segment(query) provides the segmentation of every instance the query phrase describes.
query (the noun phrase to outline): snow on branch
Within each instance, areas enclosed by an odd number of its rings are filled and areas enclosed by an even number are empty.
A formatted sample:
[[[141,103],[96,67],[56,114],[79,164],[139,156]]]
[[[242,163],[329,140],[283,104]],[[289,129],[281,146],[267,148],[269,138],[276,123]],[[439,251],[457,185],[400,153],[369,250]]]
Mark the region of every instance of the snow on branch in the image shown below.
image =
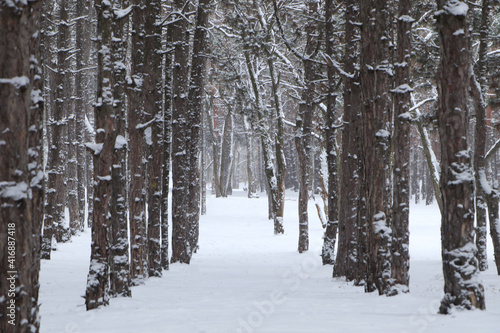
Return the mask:
[[[322,52],[321,53],[322,55],[326,62],[327,62],[328,66],[332,67],[337,70],[340,74],[351,79],[354,79],[354,74],[348,73],[343,70],[339,64],[328,55]]]
[[[9,79],[4,78],[0,78],[0,84],[9,84],[13,85],[16,89],[20,89],[22,87],[29,85],[30,81],[28,77],[24,76],[19,77],[17,76]]]

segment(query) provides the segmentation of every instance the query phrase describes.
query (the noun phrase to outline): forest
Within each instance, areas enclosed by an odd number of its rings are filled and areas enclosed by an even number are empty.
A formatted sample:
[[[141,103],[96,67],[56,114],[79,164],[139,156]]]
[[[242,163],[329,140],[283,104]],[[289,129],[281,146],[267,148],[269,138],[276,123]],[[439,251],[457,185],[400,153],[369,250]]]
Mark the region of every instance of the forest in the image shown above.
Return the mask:
[[[246,202],[266,201],[265,211],[272,243],[288,234],[291,199],[297,201],[295,252],[303,256],[312,250],[311,225],[321,223],[321,264],[330,271],[324,279],[341,278],[368,293],[398,297],[410,294],[410,205],[435,205],[439,214],[442,279],[441,299],[433,312],[452,315],[457,310],[486,309],[485,288],[481,276],[488,268],[500,276],[500,2],[496,0],[343,0],[0,0],[0,332],[40,332],[40,266],[50,262],[61,246],[68,250],[84,233],[90,233],[88,268],[83,302],[87,311],[110,305],[117,299],[132,296],[132,287],[143,286],[153,277],[167,278],[172,267],[191,263],[202,249],[200,220],[214,212],[234,211],[222,203],[235,194],[244,193]]]

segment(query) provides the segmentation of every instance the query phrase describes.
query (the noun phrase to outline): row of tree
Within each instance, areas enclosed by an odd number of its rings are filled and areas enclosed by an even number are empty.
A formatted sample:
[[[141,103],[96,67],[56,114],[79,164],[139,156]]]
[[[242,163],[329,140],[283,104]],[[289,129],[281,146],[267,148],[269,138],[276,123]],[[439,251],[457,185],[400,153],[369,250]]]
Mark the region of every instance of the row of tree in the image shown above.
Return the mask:
[[[228,196],[241,178],[246,178],[249,198],[257,196],[259,188],[266,191],[275,235],[283,232],[285,188],[299,189],[299,252],[308,251],[309,200],[317,195],[318,214],[325,228],[322,263],[333,265],[333,273],[381,294],[392,295],[409,291],[409,211],[411,194],[417,202],[422,195],[428,204],[435,198],[442,214],[442,237],[445,295],[439,312],[447,314],[452,307],[484,308],[484,291],[477,274],[487,268],[486,243],[488,216],[497,267],[500,275],[500,245],[498,207],[498,136],[495,119],[498,106],[498,2],[489,0],[474,4],[454,0],[431,2],[348,0],[223,1],[146,0],[80,1],[63,0],[18,2],[6,1],[1,3],[0,124],[0,185],[2,245],[16,235],[15,260],[9,259],[10,247],[0,249],[2,268],[12,262],[21,293],[16,292],[16,326],[5,324],[5,332],[38,328],[37,301],[40,256],[48,260],[56,243],[65,241],[88,225],[92,227],[91,259],[85,298],[88,310],[108,303],[110,296],[131,296],[130,285],[139,284],[148,276],[160,276],[171,262],[189,263],[198,246],[200,213],[205,213],[207,177],[216,196]],[[6,319],[8,298],[1,298],[1,317]],[[168,216],[169,186],[172,190],[172,216]],[[2,283],[1,295],[8,295],[8,286]],[[2,270],[2,282],[8,277],[7,270]],[[172,222],[172,235],[168,234],[170,218]]]

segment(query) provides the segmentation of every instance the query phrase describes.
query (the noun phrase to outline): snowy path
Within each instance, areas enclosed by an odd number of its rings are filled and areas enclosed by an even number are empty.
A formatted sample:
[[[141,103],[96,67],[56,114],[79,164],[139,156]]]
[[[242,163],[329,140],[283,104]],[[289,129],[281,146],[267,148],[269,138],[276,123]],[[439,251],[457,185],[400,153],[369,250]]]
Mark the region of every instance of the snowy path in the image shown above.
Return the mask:
[[[310,204],[310,251],[301,255],[296,252],[298,233],[296,194],[292,193],[286,203],[285,236],[272,235],[272,222],[267,220],[267,198],[247,199],[242,192],[236,192],[233,197],[222,199],[209,198],[208,215],[201,218],[200,249],[194,257],[191,265],[174,264],[162,278],[149,278],[145,284],[132,289],[133,298],[112,299],[108,307],[86,312],[83,298],[89,259],[89,230],[71,243],[62,245],[53,255],[53,260],[42,262],[40,297],[42,322],[41,333],[92,332],[121,332],[215,333],[236,332],[300,333],[346,332],[496,332],[500,324],[500,277],[496,276],[493,267],[482,275],[487,294],[487,312],[475,311],[445,316],[436,315],[442,292],[439,234],[439,217],[436,207],[412,206],[411,224],[411,294],[390,298],[364,293],[362,289],[338,279],[331,279],[331,266],[321,266],[320,256],[322,230],[314,209]]]

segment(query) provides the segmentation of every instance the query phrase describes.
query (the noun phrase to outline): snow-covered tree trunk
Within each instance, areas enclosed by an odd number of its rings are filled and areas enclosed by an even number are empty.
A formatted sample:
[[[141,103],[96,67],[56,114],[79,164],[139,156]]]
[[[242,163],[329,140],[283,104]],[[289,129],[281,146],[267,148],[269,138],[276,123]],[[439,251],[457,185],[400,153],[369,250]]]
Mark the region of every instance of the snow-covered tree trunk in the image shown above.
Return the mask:
[[[66,83],[68,76],[67,58],[70,50],[68,43],[71,37],[69,25],[68,0],[61,0],[57,17],[53,18],[57,23],[57,33],[54,45],[55,50],[50,51],[56,54],[51,56],[52,61],[49,67],[53,76],[50,89],[51,100],[48,119],[48,124],[50,136],[47,165],[46,170],[48,177],[46,192],[46,201],[42,251],[42,259],[50,259],[53,237],[58,242],[66,241],[69,237],[69,232],[66,226],[65,215],[65,210],[67,202],[66,177],[67,149],[68,131],[66,110],[67,105],[66,92],[69,88]]]
[[[162,195],[162,170],[164,149],[163,146],[163,130],[162,107],[163,98],[162,93],[162,58],[163,58],[161,42],[162,35],[161,18],[161,0],[152,0],[143,2],[144,7],[145,25],[145,43],[146,49],[144,50],[146,75],[144,82],[144,88],[146,92],[145,109],[147,113],[147,117],[152,121],[150,127],[145,129],[147,144],[149,145],[148,168],[149,181],[148,188],[148,222],[147,233],[148,255],[148,272],[149,276],[161,276],[161,217]]]
[[[24,332],[38,332],[40,324],[38,299],[40,260],[40,250],[43,203],[43,164],[42,125],[43,113],[41,56],[40,37],[41,0],[28,2],[1,2],[0,7],[0,172],[0,239],[1,246],[0,251],[0,279],[0,331],[5,333]]]
[[[486,127],[486,110],[487,106],[484,100],[484,94],[487,90],[486,82],[487,66],[486,55],[488,47],[488,26],[490,7],[490,0],[482,0],[482,9],[477,67],[476,75],[471,77],[471,88],[475,111],[476,119],[474,142],[474,165],[476,198],[475,202],[476,216],[476,244],[478,251],[477,255],[479,263],[479,267],[480,271],[485,271],[488,267],[487,253],[486,249],[487,241],[487,206],[485,198],[487,192],[491,192],[486,176],[485,161],[487,128]]]
[[[344,71],[352,75],[344,78],[344,108],[342,134],[342,146],[340,160],[340,180],[339,192],[340,198],[338,247],[333,276],[346,276],[347,280],[363,280],[358,273],[364,272],[364,267],[359,267],[364,261],[358,254],[358,219],[360,207],[360,162],[361,156],[360,152],[361,126],[359,114],[360,108],[361,93],[359,83],[359,74],[357,70],[359,59],[358,45],[359,41],[359,26],[355,23],[359,21],[359,7],[356,1],[348,0],[346,4],[345,41]]]
[[[328,213],[322,251],[322,261],[324,265],[327,264],[331,265],[335,264],[335,260],[334,253],[337,236],[339,213],[338,207],[339,195],[338,196],[339,189],[338,182],[339,178],[338,171],[337,135],[336,122],[337,117],[335,108],[337,95],[335,92],[335,86],[337,79],[335,74],[335,70],[332,66],[328,66],[327,72],[328,80],[328,87],[326,105],[326,116],[324,132],[326,147],[328,174],[328,188],[327,193],[328,197],[327,201]],[[326,23],[325,27],[326,45],[326,53],[331,57],[334,51],[334,43],[333,34],[335,33],[333,13],[335,4],[333,0],[325,0],[325,15]]]
[[[109,1],[96,0],[95,4],[97,13],[98,35],[97,42],[98,58],[97,101],[95,105],[95,115],[96,143],[87,145],[93,150],[94,158],[94,214],[92,228],[91,254],[89,271],[85,295],[86,310],[94,309],[109,302],[109,266],[108,262],[109,254],[109,229],[111,225],[111,218],[112,176],[113,152],[116,140],[116,128],[114,120],[113,95],[113,72],[114,66],[111,52],[112,38],[112,27],[114,15],[112,5]]]
[[[392,272],[393,284],[398,286],[393,289],[393,293],[409,291],[409,225],[410,191],[409,183],[410,179],[410,123],[409,110],[411,102],[410,72],[411,52],[411,27],[413,20],[411,16],[411,2],[407,0],[399,0],[396,21],[396,28],[397,38],[395,72],[395,89],[393,90],[394,122],[393,144],[394,148],[393,181],[392,232]]]
[[[147,250],[146,202],[147,184],[146,164],[147,160],[146,152],[147,130],[149,124],[145,105],[148,93],[144,86],[147,70],[145,61],[146,39],[144,6],[134,6],[132,12],[131,41],[131,52],[130,75],[127,92],[128,96],[128,128],[129,136],[128,140],[130,177],[129,208],[131,259],[130,257],[131,277],[133,285],[141,284],[148,273]]]
[[[118,16],[112,21],[111,58],[113,69],[112,77],[114,118],[116,133],[116,138],[113,151],[111,178],[112,178],[112,195],[110,207],[111,221],[109,228],[109,279],[110,283],[109,292],[111,296],[131,296],[130,286],[131,282],[129,259],[129,242],[127,213],[128,209],[128,201],[127,190],[129,184],[127,180],[127,152],[126,125],[127,109],[126,104],[127,68],[124,61],[127,53],[129,22],[129,16],[124,14],[130,12],[130,2],[126,0],[115,0],[113,4],[114,13]]]
[[[78,198],[78,214],[80,223],[84,228],[86,200],[86,188],[89,181],[86,173],[89,166],[87,163],[86,151],[84,143],[89,141],[88,129],[85,123],[88,112],[91,110],[91,104],[88,97],[93,95],[89,88],[90,78],[94,71],[90,69],[91,65],[91,53],[92,47],[90,23],[91,25],[91,1],[76,1],[75,13],[84,17],[76,22],[75,42],[76,50],[76,61],[74,77],[75,88],[76,129],[77,153],[76,160],[77,158]]]
[[[207,46],[208,22],[213,0],[200,0],[198,4],[195,29],[193,39],[193,46],[188,96],[188,107],[189,131],[190,145],[188,154],[189,172],[188,183],[189,191],[187,199],[188,204],[187,215],[190,228],[189,241],[191,245],[191,251],[195,251],[198,247],[200,207],[200,172],[199,165],[201,134],[201,123],[203,108],[206,57]]]
[[[465,2],[437,0],[438,10],[436,14],[441,53],[440,66],[437,78],[439,99],[438,104],[438,125],[441,147],[441,172],[440,185],[443,202],[443,208],[441,229],[442,241],[442,255],[444,279],[444,295],[439,312],[446,315],[455,307],[462,309],[485,308],[484,288],[479,278],[478,262],[476,256],[477,249],[474,243],[474,179],[469,147],[467,141],[468,117],[467,100],[471,73],[468,14],[469,8]]]
[[[391,253],[390,249],[391,233],[391,197],[392,191],[390,169],[391,139],[391,109],[389,91],[390,78],[393,72],[393,68],[390,60],[389,49],[391,39],[389,19],[390,15],[387,1],[362,0],[360,4],[360,15],[363,26],[361,33],[361,81],[363,144],[362,162],[364,170],[362,177],[365,187],[361,197],[366,203],[366,230],[368,257],[365,291],[370,292],[378,289],[379,294],[388,293],[391,275]]]
[[[171,50],[172,46],[172,29],[167,28],[167,31],[165,35],[166,49],[170,51],[165,54],[165,67],[164,71],[165,79],[164,95],[163,134],[163,166],[162,200],[161,231],[161,260],[163,270],[168,270],[170,261],[169,252],[169,196],[171,156],[172,128],[172,75],[173,55]]]
[[[299,238],[298,251],[301,253],[308,250],[309,246],[308,203],[311,190],[312,174],[312,140],[314,109],[314,98],[316,86],[318,69],[314,59],[318,49],[317,47],[319,32],[317,25],[319,20],[314,15],[318,15],[319,5],[318,1],[307,1],[304,15],[312,18],[307,21],[304,31],[306,35],[306,43],[304,51],[304,58],[302,59],[304,75],[304,80],[301,95],[301,100],[296,120],[295,135],[295,142],[298,156],[299,174],[299,200],[298,204],[299,222]]]
[[[221,197],[227,197],[228,195],[230,183],[230,177],[231,167],[234,162],[234,158],[232,150],[233,146],[233,119],[232,110],[231,106],[228,106],[228,112],[225,117],[222,139],[222,143],[220,161],[220,171],[216,173],[220,174],[220,179],[218,182],[219,188],[218,193],[219,191]]]

